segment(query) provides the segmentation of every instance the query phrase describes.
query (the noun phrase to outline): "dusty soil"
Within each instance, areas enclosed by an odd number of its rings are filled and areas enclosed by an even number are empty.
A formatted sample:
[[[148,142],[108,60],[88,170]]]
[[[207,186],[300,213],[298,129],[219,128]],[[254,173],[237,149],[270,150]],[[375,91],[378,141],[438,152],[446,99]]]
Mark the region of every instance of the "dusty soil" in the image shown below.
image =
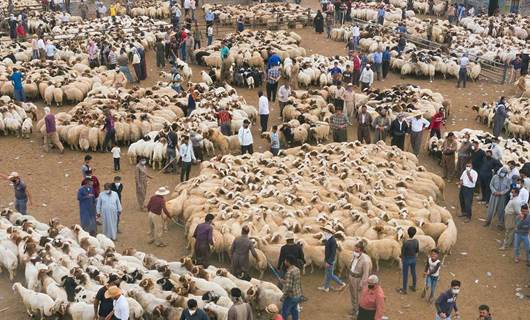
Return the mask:
[[[530,275],[530,269],[521,264],[513,264],[513,253],[497,251],[502,234],[494,229],[484,228],[478,219],[485,215],[485,206],[475,204],[473,222],[464,225],[459,218],[455,218],[459,230],[458,243],[442,268],[438,291],[445,290],[453,278],[463,282],[459,305],[463,319],[476,319],[478,305],[486,303],[491,306],[495,319],[528,319],[530,305],[528,301],[518,299],[515,294],[520,287],[526,294],[530,292],[525,286]],[[81,181],[80,168],[84,154],[68,151],[63,155],[42,152],[40,135],[34,133],[29,140],[7,137],[0,137],[0,172],[18,171],[26,182],[34,199],[28,211],[42,221],[56,216],[67,226],[79,221],[76,193]],[[161,249],[147,244],[146,215],[138,210],[135,199],[133,166],[123,157],[121,174],[125,188],[123,194],[123,213],[119,238],[117,246],[120,251],[127,247],[134,247],[140,250],[151,252],[164,259],[175,260],[187,253],[182,227],[171,225],[164,239],[171,245]],[[467,89],[456,89],[456,80],[436,79],[432,84],[426,80],[411,78],[403,80],[391,73],[387,80],[375,83],[375,87],[386,88],[399,83],[412,83],[438,91],[451,100],[453,106],[446,130],[469,128],[488,129],[474,121],[475,115],[468,106],[514,93],[513,87],[481,82],[469,84]],[[401,273],[395,264],[383,264],[379,274],[386,296],[385,314],[391,319],[434,319],[434,307],[421,300],[419,291],[402,297],[393,290],[401,285]],[[303,306],[302,319],[346,319],[350,307],[348,291],[324,294],[316,290],[323,280],[323,272],[318,270],[303,277],[304,294],[310,299]],[[11,282],[3,275],[0,279],[0,319],[26,319],[21,299],[11,293]],[[296,30],[304,39],[301,45],[307,48],[309,53],[318,53],[326,55],[345,54],[344,44],[330,41],[308,29]],[[101,183],[110,182],[115,174],[112,170],[111,154],[95,153],[93,163]],[[174,187],[179,181],[178,176],[149,171],[155,178],[148,183],[148,194],[152,194],[159,186]],[[441,201],[454,215],[458,214],[458,191],[455,183],[446,187],[445,201]],[[12,205],[13,197],[12,187],[5,181],[0,183],[0,207]],[[141,84],[147,86],[158,80],[153,54],[148,54],[149,64],[149,79]],[[424,152],[420,157],[420,162],[433,172],[440,173],[439,165]],[[238,92],[246,98],[249,103],[257,105],[257,91],[239,88]],[[418,266],[418,288],[423,288],[421,273],[426,258],[420,256]],[[268,150],[268,142],[255,137],[256,151]],[[272,107],[271,124],[279,123],[277,105]],[[349,130],[349,140],[356,139],[355,128]],[[198,80],[200,68],[194,67],[194,80]],[[25,281],[22,269],[16,280]],[[310,5],[316,8],[317,2],[312,0]],[[193,167],[192,175],[197,175],[197,168]],[[126,148],[122,148],[122,154],[126,154]],[[272,280],[271,275],[266,275],[267,279]]]

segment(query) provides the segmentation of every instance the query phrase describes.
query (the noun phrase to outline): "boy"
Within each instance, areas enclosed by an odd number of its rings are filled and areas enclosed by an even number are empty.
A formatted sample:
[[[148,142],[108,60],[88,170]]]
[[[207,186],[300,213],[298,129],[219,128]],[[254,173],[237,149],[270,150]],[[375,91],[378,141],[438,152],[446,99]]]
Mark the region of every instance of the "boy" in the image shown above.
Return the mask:
[[[416,233],[416,229],[413,227],[408,227],[407,232],[409,239],[404,242],[401,249],[402,269],[402,276],[403,284],[402,288],[397,289],[397,292],[401,294],[407,294],[408,275],[408,271],[410,267],[412,278],[412,286],[409,286],[409,289],[414,292],[416,291],[416,259],[419,252],[419,243],[417,239],[413,239]]]
[[[114,171],[116,172],[120,171],[120,158],[121,150],[115,143],[111,151],[113,157],[114,167]]]
[[[487,305],[484,304],[479,306],[479,316],[478,320],[492,320],[492,316],[488,305]]]
[[[458,318],[459,312],[458,314],[458,309],[456,303],[457,297],[460,291],[461,283],[459,280],[451,280],[451,288],[440,295],[436,301],[435,305],[436,307],[436,313],[435,320],[446,319],[451,319],[451,312],[454,311],[455,313],[455,318]]]
[[[439,277],[439,273],[441,265],[441,261],[439,259],[439,249],[431,249],[430,256],[427,261],[425,267],[424,277],[426,277],[425,282],[425,286],[421,296],[423,298],[425,297],[428,289],[430,289],[430,294],[428,300],[429,303],[432,303],[437,284]]]
[[[119,176],[115,176],[114,178],[114,182],[111,186],[111,190],[116,192],[121,204],[122,198],[123,185],[121,182],[121,177]]]
[[[278,133],[278,129],[277,125],[275,125],[272,127],[272,131],[270,139],[271,141],[271,153],[275,156],[277,156],[279,152],[280,148],[280,145]]]

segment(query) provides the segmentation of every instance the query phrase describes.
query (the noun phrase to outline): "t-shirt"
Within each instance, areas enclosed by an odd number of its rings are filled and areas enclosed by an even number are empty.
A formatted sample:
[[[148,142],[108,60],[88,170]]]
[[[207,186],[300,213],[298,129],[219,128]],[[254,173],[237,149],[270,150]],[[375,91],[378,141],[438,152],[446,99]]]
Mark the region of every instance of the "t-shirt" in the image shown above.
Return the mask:
[[[104,285],[98,291],[96,295],[96,299],[99,300],[100,304],[99,306],[98,315],[101,317],[105,317],[112,312],[113,308],[113,299],[106,299],[104,295],[107,289]]]
[[[19,183],[12,185],[14,186],[15,194],[15,199],[20,200],[26,200],[27,198],[26,187],[25,183],[21,180],[19,180]]]
[[[419,243],[417,239],[409,239],[404,242],[402,246],[402,256],[403,258],[408,257],[414,257],[418,254],[419,250]]]
[[[13,83],[14,89],[21,89],[23,88],[22,81],[22,73],[18,71],[16,72],[15,72],[11,75],[11,79]]]
[[[115,158],[120,158],[121,149],[118,147],[116,146],[111,149],[111,151],[114,159]]]

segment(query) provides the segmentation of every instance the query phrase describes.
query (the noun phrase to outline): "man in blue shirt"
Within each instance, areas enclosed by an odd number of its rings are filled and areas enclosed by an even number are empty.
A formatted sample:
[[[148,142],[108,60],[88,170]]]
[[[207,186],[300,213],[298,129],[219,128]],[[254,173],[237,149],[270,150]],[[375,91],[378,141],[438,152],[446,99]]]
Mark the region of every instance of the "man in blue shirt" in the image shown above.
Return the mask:
[[[382,53],[379,49],[374,53],[373,58],[374,66],[374,70],[376,73],[378,82],[382,77]]]
[[[209,26],[213,24],[215,18],[215,14],[210,10],[208,10],[205,15],[206,26],[208,27]]]
[[[377,17],[377,23],[383,26],[384,22],[385,11],[383,3],[378,10]]]
[[[386,79],[386,77],[389,71],[391,56],[390,52],[389,47],[386,47],[385,51],[382,54],[382,73],[383,79]]]
[[[22,82],[23,76],[21,72],[16,68],[13,68],[13,72],[10,78],[13,84],[14,90],[14,97],[16,101],[20,101],[24,102],[25,100],[25,96]]]
[[[398,27],[396,29],[397,32],[400,33],[407,33],[407,31],[406,27],[404,23],[399,23]]]
[[[341,81],[342,75],[342,71],[338,66],[338,62],[334,62],[334,67],[329,69],[328,72],[330,72],[330,73],[332,77],[333,84],[336,85]]]
[[[450,289],[442,293],[435,302],[436,310],[435,320],[446,319],[451,319],[451,313],[454,309],[456,318],[458,315],[458,309],[456,304],[457,296],[460,290],[461,282],[457,280],[452,280]]]

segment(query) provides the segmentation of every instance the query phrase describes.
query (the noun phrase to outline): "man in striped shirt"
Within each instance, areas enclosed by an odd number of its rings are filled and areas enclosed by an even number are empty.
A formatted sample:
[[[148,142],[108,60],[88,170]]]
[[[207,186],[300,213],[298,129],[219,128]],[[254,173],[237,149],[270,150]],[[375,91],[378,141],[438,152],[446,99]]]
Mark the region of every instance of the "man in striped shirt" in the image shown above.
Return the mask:
[[[346,116],[342,113],[342,108],[337,108],[335,114],[330,117],[330,125],[333,132],[333,138],[334,142],[343,142],[347,141],[347,124],[348,120]]]
[[[277,64],[272,66],[268,71],[267,92],[267,94],[268,100],[274,102],[276,98],[276,95],[278,87],[278,82],[280,78],[279,61]]]

